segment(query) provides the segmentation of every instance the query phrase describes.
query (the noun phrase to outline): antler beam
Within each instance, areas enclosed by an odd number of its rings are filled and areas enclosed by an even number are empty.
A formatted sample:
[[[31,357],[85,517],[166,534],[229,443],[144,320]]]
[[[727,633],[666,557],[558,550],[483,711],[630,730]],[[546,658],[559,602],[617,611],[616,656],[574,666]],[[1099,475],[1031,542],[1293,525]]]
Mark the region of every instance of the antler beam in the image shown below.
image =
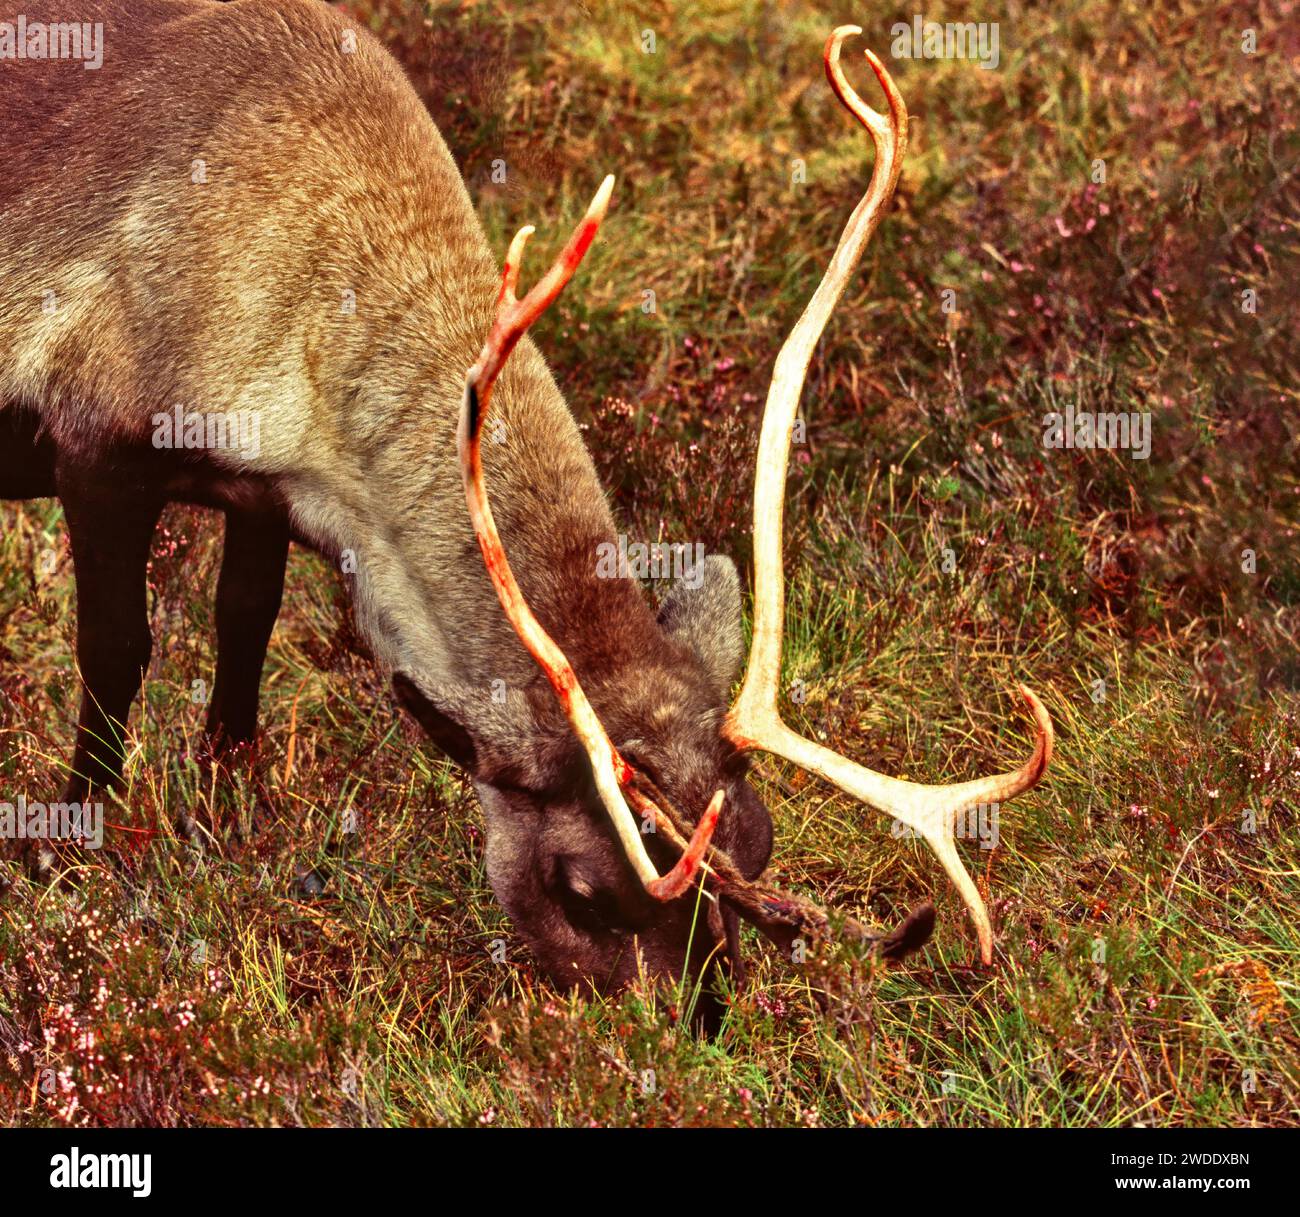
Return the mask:
[[[884,92],[889,110],[887,118],[864,103],[847,81],[839,61],[843,40],[862,31],[848,24],[833,31],[825,47],[825,70],[837,97],[869,132],[876,150],[876,164],[868,190],[850,217],[823,279],[778,355],[765,407],[758,451],[754,506],[754,621],[751,653],[742,688],[728,719],[731,736],[742,746],[768,751],[820,776],[856,798],[908,825],[928,843],[967,905],[976,928],[981,956],[985,963],[992,963],[992,928],[984,901],[957,854],[954,836],[956,815],[975,804],[1006,800],[1034,786],[1049,763],[1054,738],[1051,720],[1039,699],[1024,685],[1019,686],[1037,723],[1037,739],[1032,758],[1014,772],[948,785],[923,785],[892,778],[863,767],[789,729],[781,719],[777,706],[784,614],[783,531],[785,487],[792,430],[812,353],[895,189],[908,139],[907,107],[885,67],[871,50],[863,51]]]

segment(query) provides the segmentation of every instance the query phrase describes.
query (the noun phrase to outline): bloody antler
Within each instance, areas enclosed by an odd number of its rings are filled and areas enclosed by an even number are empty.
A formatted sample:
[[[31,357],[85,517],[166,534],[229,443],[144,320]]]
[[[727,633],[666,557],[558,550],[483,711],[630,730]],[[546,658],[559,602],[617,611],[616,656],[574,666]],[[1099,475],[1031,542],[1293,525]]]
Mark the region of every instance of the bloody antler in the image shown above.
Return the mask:
[[[1037,740],[1032,757],[1017,771],[948,785],[922,785],[879,774],[795,733],[782,722],[777,707],[784,613],[783,534],[784,494],[792,429],[812,352],[895,188],[907,142],[907,107],[882,63],[869,49],[863,52],[885,93],[890,113],[887,118],[864,103],[845,78],[838,59],[844,38],[862,33],[857,26],[841,26],[832,33],[825,47],[825,71],[838,98],[870,134],[878,155],[869,188],[850,218],[823,279],[778,356],[765,407],[758,451],[754,506],[754,615],[753,640],[745,680],[728,720],[729,734],[741,746],[766,750],[823,777],[846,792],[908,825],[925,839],[960,892],[975,923],[982,960],[992,961],[992,929],[983,900],[959,858],[954,839],[956,814],[976,804],[1005,800],[1034,786],[1048,765],[1053,745],[1053,723],[1039,699],[1025,686],[1019,686],[1037,724]]]
[[[458,433],[458,448],[463,482],[472,523],[489,574],[505,614],[555,690],[571,726],[588,755],[598,793],[632,865],[651,897],[665,901],[681,895],[691,884],[720,815],[724,792],[719,789],[700,820],[674,869],[661,878],[646,851],[636,822],[622,794],[633,773],[609,738],[584,693],[567,658],[537,620],[525,600],[510,568],[488,501],[481,464],[480,433],[496,377],[519,339],[560,293],[573,274],[595,236],[607,208],[615,178],[605,177],[585,216],[550,269],[521,301],[515,294],[524,248],[534,228],[527,225],[516,234],[507,255],[494,323],[478,359],[467,374]]]

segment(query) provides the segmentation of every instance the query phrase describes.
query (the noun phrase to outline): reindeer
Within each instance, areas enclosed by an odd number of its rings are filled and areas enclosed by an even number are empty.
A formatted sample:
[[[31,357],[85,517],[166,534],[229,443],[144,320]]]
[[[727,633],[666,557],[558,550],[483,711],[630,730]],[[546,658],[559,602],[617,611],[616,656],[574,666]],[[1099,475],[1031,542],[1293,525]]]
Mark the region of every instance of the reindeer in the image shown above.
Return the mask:
[[[778,356],[763,419],[755,490],[753,647],[737,703],[726,705],[742,661],[740,578],[729,558],[710,557],[698,588],[677,587],[656,610],[633,581],[596,577],[595,558],[617,530],[574,419],[527,330],[574,273],[611,200],[608,178],[555,265],[521,301],[515,294],[527,227],[512,242],[502,281],[452,156],[415,93],[381,45],[335,9],[302,0],[93,0],[82,15],[104,23],[104,67],[0,62],[0,115],[10,159],[0,183],[0,408],[34,413],[54,448],[54,482],[64,504],[78,583],[78,656],[89,699],[120,732],[150,649],[141,593],[149,538],[162,503],[179,497],[274,523],[253,587],[279,581],[289,532],[332,560],[352,555],[356,619],[403,705],[442,751],[469,773],[486,819],[486,868],[496,895],[552,979],[587,990],[614,991],[639,975],[706,978],[721,964],[740,972],[739,917],[781,944],[829,929],[825,910],[768,882],[772,820],[746,777],[756,750],[787,758],[909,826],[929,843],[970,909],[985,963],[994,944],[988,914],[954,847],[954,817],[972,804],[1006,800],[1035,784],[1049,762],[1053,729],[1045,708],[1021,686],[1038,728],[1032,757],[1014,772],[937,787],[882,776],[790,731],[776,710],[783,620],[782,521],[789,439],[806,370],[821,331],[894,191],[907,139],[907,109],[879,59],[864,53],[889,102],[886,116],[862,103],[840,68],[840,46],[858,27],[837,28],[824,50],[829,82],[876,145],[876,168],[815,295]],[[259,410],[260,452],[160,452],[148,443],[150,416],[175,401],[208,413]],[[886,935],[845,919],[843,928],[891,959],[925,943],[934,922],[928,903]],[[489,406],[502,444],[479,444]]]

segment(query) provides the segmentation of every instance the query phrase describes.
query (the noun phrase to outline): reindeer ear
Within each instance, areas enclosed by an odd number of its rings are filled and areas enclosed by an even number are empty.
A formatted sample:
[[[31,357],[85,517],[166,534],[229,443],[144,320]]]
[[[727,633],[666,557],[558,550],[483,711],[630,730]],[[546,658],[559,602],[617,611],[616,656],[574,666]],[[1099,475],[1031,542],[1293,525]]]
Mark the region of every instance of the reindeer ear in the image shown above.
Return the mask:
[[[658,620],[664,632],[691,647],[699,657],[720,696],[725,699],[738,676],[743,654],[740,583],[736,567],[730,558],[713,554],[695,568],[695,578],[677,584],[661,604]]]

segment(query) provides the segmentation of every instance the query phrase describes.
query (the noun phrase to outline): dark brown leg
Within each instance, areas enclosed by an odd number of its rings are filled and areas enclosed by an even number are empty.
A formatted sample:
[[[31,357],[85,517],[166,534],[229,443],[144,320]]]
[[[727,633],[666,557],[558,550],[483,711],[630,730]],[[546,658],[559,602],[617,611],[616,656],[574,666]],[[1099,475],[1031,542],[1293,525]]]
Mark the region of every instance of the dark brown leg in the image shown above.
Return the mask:
[[[224,552],[217,593],[216,620],[218,641],[216,678],[206,729],[214,754],[253,740],[256,732],[260,678],[271,633],[280,608],[289,541],[288,522],[273,514],[229,510],[226,514]]]
[[[139,689],[153,649],[147,612],[146,577],[151,540],[164,503],[136,485],[128,488],[112,472],[90,469],[59,459],[56,478],[70,536],[77,587],[77,656],[84,687],[72,769],[62,800],[80,803],[92,789],[114,785],[120,779],[124,758],[125,727],[132,702]]]

